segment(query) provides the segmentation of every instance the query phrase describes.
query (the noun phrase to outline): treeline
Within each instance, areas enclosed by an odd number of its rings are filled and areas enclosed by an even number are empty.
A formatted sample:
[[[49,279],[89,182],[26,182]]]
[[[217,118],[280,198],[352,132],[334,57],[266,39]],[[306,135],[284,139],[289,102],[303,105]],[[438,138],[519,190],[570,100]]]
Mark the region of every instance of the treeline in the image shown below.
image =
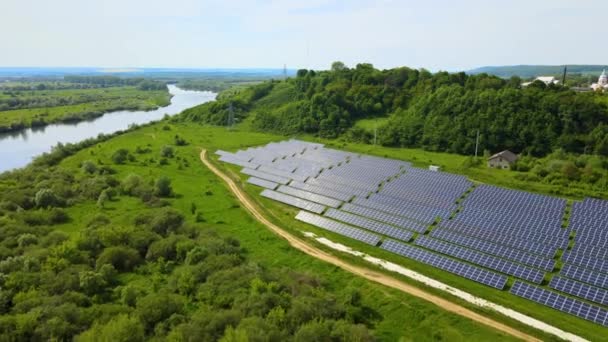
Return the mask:
[[[66,82],[80,84],[88,84],[95,85],[99,87],[133,86],[135,86],[141,90],[167,90],[166,83],[149,79],[141,78],[125,78],[114,76],[89,76],[67,75],[63,78]]]
[[[329,71],[299,70],[296,77],[281,82],[271,81],[251,87],[230,97],[186,111],[185,119],[220,124],[226,124],[230,102],[239,120],[250,119],[254,128],[286,134],[311,133],[330,138],[343,135],[354,138],[366,139],[365,131],[351,128],[356,121],[363,118],[389,117],[388,123],[378,129],[378,141],[387,146],[422,147],[431,150],[471,154],[474,149],[476,134],[480,133],[482,149],[493,151],[509,149],[517,153],[527,153],[537,156],[546,155],[560,146],[569,152],[608,154],[608,110],[601,94],[591,93],[577,93],[561,86],[546,86],[539,81],[526,88],[521,87],[521,79],[515,76],[507,80],[485,74],[474,75],[440,72],[433,74],[425,70],[417,70],[404,67],[387,70],[377,70],[370,64],[359,64],[353,69],[337,61]]]
[[[267,268],[250,259],[238,240],[218,235],[201,210],[192,204],[187,213],[173,208],[171,199],[179,197],[173,190],[170,177],[131,173],[120,176],[120,167],[153,163],[162,166],[165,159],[184,168],[190,166],[171,145],[155,151],[148,145],[117,149],[109,159],[96,155],[97,148],[90,151],[93,159],[84,161],[77,167],[56,166],[60,160],[91,143],[84,143],[79,146],[61,146],[26,168],[0,175],[0,336],[6,341],[37,341],[60,340],[93,341],[195,340],[202,341],[372,341],[373,337],[366,327],[378,316],[375,312],[362,304],[361,295],[355,288],[338,296],[329,291],[320,278],[283,269]],[[132,198],[144,205],[132,218],[116,220],[116,212],[102,210],[115,201],[132,202]],[[95,203],[100,213],[83,222],[72,214]],[[80,228],[77,233],[68,234],[61,225],[76,224]],[[188,144],[181,136],[175,135],[175,145]],[[200,189],[201,195],[213,200],[214,193]]]

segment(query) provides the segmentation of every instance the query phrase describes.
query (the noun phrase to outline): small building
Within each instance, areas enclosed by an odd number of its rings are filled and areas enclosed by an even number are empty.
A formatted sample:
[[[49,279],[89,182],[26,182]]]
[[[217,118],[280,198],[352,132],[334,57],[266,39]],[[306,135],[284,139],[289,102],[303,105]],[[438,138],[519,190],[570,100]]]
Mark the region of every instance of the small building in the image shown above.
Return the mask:
[[[519,157],[511,151],[506,150],[495,154],[488,158],[488,167],[504,169],[509,169],[515,162]]]
[[[429,169],[430,171],[439,172],[441,170],[440,166],[434,165],[429,165]]]
[[[524,87],[528,86],[534,82],[534,81],[538,81],[543,82],[546,86],[553,84],[559,84],[560,82],[558,79],[552,76],[538,76],[540,77],[536,77],[532,82],[528,82],[522,83],[523,88]]]
[[[591,89],[595,91],[608,91],[608,75],[607,75],[605,70],[604,69],[602,73],[599,77],[598,82],[591,85]]]

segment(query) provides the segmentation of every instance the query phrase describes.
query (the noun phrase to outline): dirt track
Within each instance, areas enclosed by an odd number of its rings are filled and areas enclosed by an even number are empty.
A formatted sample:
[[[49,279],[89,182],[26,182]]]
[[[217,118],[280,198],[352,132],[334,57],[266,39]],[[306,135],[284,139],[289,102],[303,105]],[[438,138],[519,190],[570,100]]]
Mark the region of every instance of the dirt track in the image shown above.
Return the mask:
[[[310,245],[305,241],[289,233],[271,222],[262,215],[255,204],[247,195],[232,179],[217,168],[207,159],[206,155],[207,151],[203,149],[200,154],[201,161],[214,173],[224,181],[232,192],[256,220],[263,224],[273,232],[288,241],[291,246],[309,255],[341,268],[351,273],[386,286],[399,290],[430,302],[445,310],[449,311],[483,324],[526,341],[540,341],[540,340],[523,332],[491,319],[474,312],[464,307],[432,294],[382,273],[360,266],[351,264],[314,246]]]

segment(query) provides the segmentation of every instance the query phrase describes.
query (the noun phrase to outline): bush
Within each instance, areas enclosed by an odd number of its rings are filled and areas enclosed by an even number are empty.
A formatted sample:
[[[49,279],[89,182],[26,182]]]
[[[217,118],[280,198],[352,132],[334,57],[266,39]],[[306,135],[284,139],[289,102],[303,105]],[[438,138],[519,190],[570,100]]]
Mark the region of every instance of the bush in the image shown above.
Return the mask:
[[[164,176],[162,176],[156,181],[155,186],[155,193],[157,196],[164,197],[169,197],[171,196],[173,191],[171,185],[171,181],[168,177]]]
[[[123,164],[128,160],[129,156],[129,151],[126,149],[122,148],[118,150],[112,155],[112,161],[116,164]]]
[[[115,268],[120,271],[129,271],[133,270],[136,266],[140,264],[142,260],[139,254],[135,249],[127,247],[121,246],[117,246],[115,247],[109,247],[104,249],[97,259],[96,264],[98,269],[105,264],[110,264]]]
[[[166,145],[161,148],[160,156],[164,158],[172,158],[174,155],[174,151],[173,147],[169,145]]]
[[[93,173],[97,172],[97,165],[93,162],[89,160],[86,161],[82,163],[82,170],[87,173],[90,174],[95,174]]]
[[[59,204],[59,200],[55,195],[53,191],[49,189],[41,189],[36,193],[34,203],[35,201],[36,206],[40,208],[47,208],[56,206]]]

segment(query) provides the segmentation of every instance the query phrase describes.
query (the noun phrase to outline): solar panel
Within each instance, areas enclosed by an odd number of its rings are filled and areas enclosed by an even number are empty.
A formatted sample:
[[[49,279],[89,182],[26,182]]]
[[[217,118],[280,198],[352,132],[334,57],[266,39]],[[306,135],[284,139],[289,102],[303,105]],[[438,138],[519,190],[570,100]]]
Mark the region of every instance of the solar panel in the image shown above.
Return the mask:
[[[331,207],[336,208],[340,206],[342,202],[338,200],[321,195],[312,193],[304,190],[294,188],[287,186],[281,185],[278,189],[278,191],[287,194],[308,200],[314,202],[319,203]]]
[[[386,250],[443,270],[483,284],[492,287],[502,290],[505,286],[507,281],[507,277],[490,271],[486,270],[464,263],[427,251],[423,249],[411,246],[392,240],[386,240],[382,243],[381,248]]]
[[[528,267],[501,259],[482,253],[467,249],[425,236],[419,236],[415,241],[416,245],[423,247],[448,255],[488,268],[523,279],[525,279],[535,283],[540,284],[544,278],[544,272]]]
[[[573,264],[590,269],[605,273],[608,273],[608,261],[604,260],[596,259],[586,255],[579,254],[573,253],[570,251],[565,251],[562,257],[562,262]]]
[[[552,288],[559,291],[598,303],[599,304],[608,305],[608,291],[606,290],[595,287],[559,276],[554,276],[549,285]]]
[[[565,264],[562,269],[560,273],[566,277],[581,281],[595,286],[603,288],[608,289],[608,275],[606,275],[595,272],[573,265]]]
[[[251,169],[255,169],[259,167],[259,164],[253,163],[239,159],[231,155],[222,155],[219,159],[220,161]]]
[[[339,191],[310,184],[300,182],[296,181],[292,181],[289,186],[291,187],[300,189],[319,194],[325,196],[341,200],[346,202],[352,199],[353,195],[345,193]]]
[[[309,213],[310,212],[301,211],[297,214],[296,219],[301,221],[350,238],[375,246],[380,242],[380,237],[377,235],[334,221],[321,216]]]
[[[271,181],[280,184],[287,184],[290,180],[287,178],[262,172],[260,171],[247,168],[244,168],[241,172],[247,175]]]
[[[362,206],[357,205],[350,203],[346,203],[342,206],[341,210],[367,217],[383,222],[387,223],[392,224],[398,227],[420,233],[424,232],[428,229],[428,225],[403,217],[394,215],[387,213]]]
[[[321,213],[325,210],[325,206],[305,200],[288,195],[271,190],[266,189],[260,194],[263,196],[286,204],[302,209],[310,211],[316,213]]]
[[[329,209],[324,215],[331,218],[356,226],[363,228],[407,242],[413,237],[413,233],[385,224],[376,221],[335,209]]]
[[[249,183],[255,185],[272,190],[274,190],[277,188],[278,184],[273,182],[258,178],[254,177],[250,177],[247,181]]]
[[[608,312],[607,310],[557,293],[535,286],[524,283],[520,281],[516,281],[510,291],[513,294],[536,302],[575,316],[585,319],[604,326],[608,326]]]
[[[445,229],[435,228],[431,233],[432,237],[447,241],[466,247],[514,261],[527,265],[545,270],[546,271],[552,271],[555,266],[555,260],[535,255],[524,251],[501,245],[501,244],[458,234]]]

